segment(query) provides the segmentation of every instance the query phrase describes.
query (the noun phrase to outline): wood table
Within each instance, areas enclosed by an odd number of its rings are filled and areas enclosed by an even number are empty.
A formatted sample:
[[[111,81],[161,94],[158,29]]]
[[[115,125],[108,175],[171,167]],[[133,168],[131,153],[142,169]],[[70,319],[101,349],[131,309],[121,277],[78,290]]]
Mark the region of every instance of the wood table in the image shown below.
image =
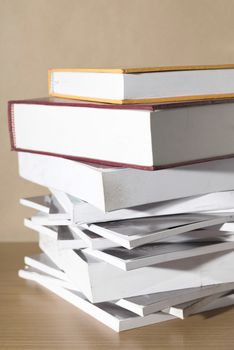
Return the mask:
[[[39,249],[36,244],[28,243],[0,243],[0,349],[20,349],[24,350],[45,349],[83,349],[110,350],[115,349],[130,350],[155,349],[164,350],[168,349],[185,350],[206,349],[219,350],[234,349],[234,308],[228,308],[190,317],[184,321],[180,320],[175,320],[160,324],[145,327],[120,333],[116,333],[68,303],[32,282],[19,279],[17,275],[18,269],[24,266],[23,259],[24,255],[31,255],[37,253]]]

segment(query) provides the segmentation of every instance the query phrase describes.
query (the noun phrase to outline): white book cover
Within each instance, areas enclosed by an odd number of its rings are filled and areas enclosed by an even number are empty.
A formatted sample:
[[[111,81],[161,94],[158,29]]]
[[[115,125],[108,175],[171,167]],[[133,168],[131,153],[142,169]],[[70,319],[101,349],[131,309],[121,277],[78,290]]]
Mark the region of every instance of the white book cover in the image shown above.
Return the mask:
[[[129,251],[122,247],[110,248],[99,250],[94,250],[89,248],[85,249],[85,252],[92,256],[107,262],[125,271],[128,271],[156,264],[188,258],[219,252],[234,250],[234,242],[190,242],[185,243],[153,243],[139,247]]]
[[[234,222],[227,222],[221,226],[220,229],[222,231],[230,232],[234,232]]]
[[[230,159],[220,160],[168,169],[155,171],[148,171],[133,169],[102,166],[88,164],[57,157],[19,152],[19,172],[22,177],[28,180],[49,188],[55,188],[74,196],[95,206],[104,212],[158,202],[186,197],[202,195],[215,192],[233,190],[234,186],[234,178],[232,175],[234,171],[234,160]]]
[[[159,243],[181,243],[196,242],[200,243],[205,242],[234,242],[234,236],[233,232],[228,232],[214,228],[210,229],[209,227],[207,228],[201,229],[187,232],[160,240]],[[73,232],[76,237],[84,240],[89,248],[96,250],[109,249],[107,248],[119,247],[120,245],[111,241],[88,230],[77,226],[72,225],[70,228]]]
[[[62,220],[67,220],[68,223],[70,219],[70,216],[59,203],[56,198],[55,198],[50,195],[46,195],[44,196],[38,196],[26,198],[21,198],[20,200],[20,204],[23,204],[22,205],[39,211],[39,213],[35,215],[35,221],[36,219],[39,223],[40,219],[42,222],[48,215],[50,218],[50,220]]]
[[[118,299],[140,295],[179,289],[198,287],[214,284],[222,283],[233,282],[234,266],[232,265],[234,252],[218,253],[202,256],[174,261],[161,264],[144,267],[129,271],[124,271],[108,263],[89,255],[85,251],[71,250],[59,250],[53,243],[49,244],[40,239],[39,245],[43,252],[47,254],[57,266],[65,272],[74,284],[77,284],[82,291],[91,302],[99,302]],[[103,282],[103,275],[108,282],[108,289]]]
[[[234,282],[226,283],[217,284],[195,288],[190,288],[160,293],[156,293],[128,298],[124,298],[117,301],[118,305],[127,309],[141,316],[144,316],[162,310],[170,313],[172,309],[171,308],[175,306],[183,303],[183,305],[189,308],[191,305],[196,303],[199,298],[199,301],[210,297],[217,296],[218,294],[222,295],[226,294],[231,290],[233,290]],[[201,305],[197,308],[193,310],[194,312],[201,308],[210,301],[210,303],[213,299],[212,300],[208,299]],[[178,315],[173,314],[178,318]]]
[[[234,294],[229,294],[231,295],[222,296],[224,297],[217,298],[213,301],[208,303],[208,305],[206,305],[199,309],[200,310],[195,313],[202,313],[202,312],[214,310],[222,308],[229,307],[234,305]]]
[[[67,213],[54,196],[51,196],[50,210],[49,214],[52,218],[53,219],[65,219],[69,220],[70,218],[70,217],[69,213]]]
[[[69,281],[69,279],[65,273],[65,272],[58,268],[58,267],[45,253],[42,253],[31,256],[26,256],[24,257],[24,261],[25,265],[29,266],[29,267],[51,276],[60,280]]]
[[[47,214],[43,212],[38,212],[31,217],[31,221],[35,223],[36,224],[50,226],[66,226],[71,225],[71,221],[68,214],[63,215],[51,213]]]
[[[190,231],[221,224],[234,219],[232,213],[220,215],[201,214],[197,213],[198,214],[188,214],[172,215],[124,220],[94,224],[86,224],[80,225],[84,228],[86,228],[91,231],[128,249],[131,249],[153,242],[166,239],[170,237]]]
[[[40,233],[41,236],[44,242],[50,242],[52,239],[54,246],[55,244],[58,249],[80,249],[88,247],[84,240],[74,237],[73,231],[67,226],[53,226],[51,225],[47,227],[36,223],[29,219],[25,219],[24,222],[25,226],[39,233]]]
[[[30,273],[31,279],[31,280],[35,280],[40,279],[46,282],[51,283],[52,283],[57,286],[65,288],[70,290],[77,291],[77,286],[72,285],[72,284],[73,283],[68,280],[59,278],[45,272],[43,272],[39,269],[37,269],[34,267],[28,266],[26,265],[23,270],[19,270],[19,273],[20,277],[28,276]]]
[[[233,289],[225,292],[222,292],[210,295],[206,297],[192,301],[193,302],[189,301],[187,302],[182,304],[169,307],[161,311],[173,315],[181,319],[184,319],[189,316],[193,314],[198,313],[205,307],[208,305],[208,306],[219,299],[230,294],[233,295],[234,291]]]
[[[48,214],[50,213],[51,201],[51,196],[49,195],[46,195],[42,196],[37,196],[26,198],[21,198],[19,203],[25,206],[42,212],[46,214]]]

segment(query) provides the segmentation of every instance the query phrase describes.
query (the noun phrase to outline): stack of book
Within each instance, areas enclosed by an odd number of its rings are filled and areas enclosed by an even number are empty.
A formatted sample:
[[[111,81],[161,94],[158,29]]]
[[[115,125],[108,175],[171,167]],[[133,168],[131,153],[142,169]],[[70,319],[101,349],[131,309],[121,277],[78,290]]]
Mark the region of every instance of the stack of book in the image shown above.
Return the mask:
[[[25,225],[38,233],[41,255],[25,257],[25,268],[19,271],[20,277],[34,281],[66,300],[116,331],[120,331],[174,319],[234,304],[234,157],[234,65],[225,66],[161,68],[120,70],[50,70],[49,75],[49,98],[9,102],[9,125],[12,149],[18,151],[19,173],[23,178],[49,188],[50,195],[20,199],[21,204],[38,210],[30,219],[25,219]]]

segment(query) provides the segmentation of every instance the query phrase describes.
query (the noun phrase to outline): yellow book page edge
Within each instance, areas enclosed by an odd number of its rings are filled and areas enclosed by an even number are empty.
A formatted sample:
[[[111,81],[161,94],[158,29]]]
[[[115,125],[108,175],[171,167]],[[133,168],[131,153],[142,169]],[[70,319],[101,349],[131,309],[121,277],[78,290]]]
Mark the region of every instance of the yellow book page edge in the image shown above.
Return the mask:
[[[117,73],[121,73],[119,74],[128,73],[153,72],[168,71],[191,70],[195,70],[230,69],[234,68],[234,64],[226,64],[222,65],[201,65],[179,66],[157,67],[134,68],[112,69],[81,68],[73,69],[68,68],[54,69],[48,69],[48,86],[49,96],[74,99],[95,102],[111,103],[120,104],[133,104],[152,103],[175,102],[179,101],[216,99],[229,98],[234,98],[234,93],[224,94],[205,95],[189,96],[168,97],[162,98],[133,99],[129,100],[102,99],[97,98],[93,98],[81,96],[66,95],[55,93],[53,93],[51,85],[53,72],[94,72]]]
[[[172,71],[191,70],[205,70],[226,69],[230,69],[234,68],[234,64],[219,64],[215,65],[199,65],[177,66],[167,66],[157,67],[125,68],[107,68],[109,69],[101,68],[67,68],[49,69],[49,75],[53,72],[89,72],[110,73],[133,73],[154,72]]]
[[[51,93],[50,91],[49,96],[51,96],[60,98],[71,99],[86,101],[116,104],[150,104],[155,103],[155,104],[159,103],[176,102],[180,102],[211,100],[234,98],[234,93],[224,94],[201,95],[187,96],[179,96],[173,97],[157,98],[135,99],[131,99],[119,100],[111,99],[93,98],[81,96],[66,95],[55,93]]]

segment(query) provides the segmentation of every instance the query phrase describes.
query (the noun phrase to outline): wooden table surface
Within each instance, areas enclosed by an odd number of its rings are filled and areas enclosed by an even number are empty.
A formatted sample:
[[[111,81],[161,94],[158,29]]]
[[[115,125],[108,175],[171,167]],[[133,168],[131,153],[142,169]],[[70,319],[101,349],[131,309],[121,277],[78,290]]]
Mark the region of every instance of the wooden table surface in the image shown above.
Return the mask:
[[[25,281],[18,278],[16,271],[24,266],[23,261],[24,255],[31,255],[37,253],[39,249],[36,244],[28,243],[1,243],[0,248],[0,349],[31,349],[80,349],[84,350],[89,349],[105,350],[120,349],[125,350],[157,349],[164,350],[168,349],[185,350],[210,349],[215,350],[234,349],[234,308],[224,309],[190,317],[184,321],[175,320],[160,324],[145,327],[120,333],[116,333],[68,303],[32,282]]]

